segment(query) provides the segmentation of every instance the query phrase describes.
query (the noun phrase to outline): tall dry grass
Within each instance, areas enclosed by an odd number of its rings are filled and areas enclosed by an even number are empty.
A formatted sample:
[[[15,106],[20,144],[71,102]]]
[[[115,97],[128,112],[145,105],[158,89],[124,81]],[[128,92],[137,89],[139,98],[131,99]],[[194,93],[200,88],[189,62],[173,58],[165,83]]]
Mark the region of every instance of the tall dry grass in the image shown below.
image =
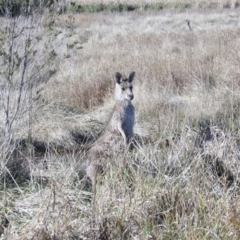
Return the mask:
[[[149,12],[84,14],[71,16],[61,15],[55,21],[53,26],[56,37],[52,42],[57,56],[57,72],[48,82],[43,94],[44,100],[47,104],[36,116],[32,129],[33,138],[47,145],[44,154],[37,153],[30,155],[23,149],[18,150],[17,158],[22,157],[29,170],[29,178],[27,182],[16,181],[1,189],[0,214],[0,239],[207,239],[239,239],[239,99],[239,15],[234,10],[181,12],[167,10],[160,13]],[[133,103],[136,109],[136,123],[135,128],[137,147],[130,152],[121,152],[108,159],[106,174],[98,186],[95,207],[91,201],[91,192],[85,184],[84,175],[84,165],[88,143],[81,141],[85,137],[90,136],[94,138],[107,121],[113,106],[113,75],[116,70],[128,74],[133,69],[136,73],[133,92],[135,96]],[[165,148],[163,143],[167,138],[170,142],[170,146]],[[186,20],[190,20],[192,31],[188,26]]]

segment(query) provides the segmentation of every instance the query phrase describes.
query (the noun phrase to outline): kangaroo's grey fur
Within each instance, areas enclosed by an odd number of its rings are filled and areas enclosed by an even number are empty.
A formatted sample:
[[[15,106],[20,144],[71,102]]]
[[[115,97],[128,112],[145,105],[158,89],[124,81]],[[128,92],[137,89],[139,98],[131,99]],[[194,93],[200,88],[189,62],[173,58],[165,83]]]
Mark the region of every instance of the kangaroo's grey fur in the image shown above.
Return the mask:
[[[106,126],[103,130],[99,135],[96,141],[93,145],[89,150],[87,156],[87,176],[91,179],[93,192],[95,195],[96,189],[96,184],[98,175],[103,171],[104,165],[107,159],[114,151],[114,145],[118,144],[121,139],[121,135],[125,146],[129,144],[131,139],[133,136],[133,129],[135,118],[135,111],[134,107],[131,102],[134,97],[132,90],[132,82],[135,76],[135,72],[131,72],[128,78],[124,79],[120,73],[116,72],[114,76],[115,81],[116,85],[115,92],[115,105],[112,112],[110,119]]]

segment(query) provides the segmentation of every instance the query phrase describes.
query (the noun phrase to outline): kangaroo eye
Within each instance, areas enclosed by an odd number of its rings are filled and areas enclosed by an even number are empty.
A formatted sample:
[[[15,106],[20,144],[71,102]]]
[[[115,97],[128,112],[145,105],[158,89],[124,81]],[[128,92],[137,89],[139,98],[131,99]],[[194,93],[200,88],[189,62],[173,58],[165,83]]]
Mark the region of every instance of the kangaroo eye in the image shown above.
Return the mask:
[[[126,88],[122,88],[122,91],[126,90],[124,89]]]

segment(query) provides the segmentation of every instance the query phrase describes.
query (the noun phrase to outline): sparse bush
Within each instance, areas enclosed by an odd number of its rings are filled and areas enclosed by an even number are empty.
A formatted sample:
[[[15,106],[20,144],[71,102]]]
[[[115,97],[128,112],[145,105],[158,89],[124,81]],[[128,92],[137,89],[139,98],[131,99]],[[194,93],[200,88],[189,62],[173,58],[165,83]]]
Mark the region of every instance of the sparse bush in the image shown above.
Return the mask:
[[[0,120],[1,122],[1,158],[0,179],[6,183],[9,179],[16,183],[30,178],[29,162],[17,153],[17,139],[23,138],[28,139],[28,147],[30,147],[32,140],[32,136],[31,132],[35,112],[40,110],[44,103],[42,96],[42,92],[46,83],[55,73],[55,68],[46,68],[50,62],[52,62],[56,56],[54,51],[40,35],[44,30],[41,25],[41,17],[38,13],[34,14],[24,11],[23,15],[12,17],[16,13],[8,15],[11,11],[11,5],[9,10],[8,5],[5,6],[6,14],[2,20],[1,37],[1,52],[0,63],[1,67],[0,76],[1,81],[0,102],[2,107]],[[51,33],[47,35],[51,38]],[[12,2],[7,3],[12,4]]]

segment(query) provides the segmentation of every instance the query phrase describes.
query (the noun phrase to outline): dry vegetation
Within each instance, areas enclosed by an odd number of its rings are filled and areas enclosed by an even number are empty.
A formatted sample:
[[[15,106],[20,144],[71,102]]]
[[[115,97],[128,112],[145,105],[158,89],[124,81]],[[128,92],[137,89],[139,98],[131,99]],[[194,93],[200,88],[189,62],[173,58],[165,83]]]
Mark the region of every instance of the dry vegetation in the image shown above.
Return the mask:
[[[10,93],[9,117],[14,123],[6,132],[6,111],[0,110],[1,131],[0,144],[0,239],[206,239],[240,239],[239,151],[240,137],[240,16],[232,1],[218,1],[222,3],[230,3],[232,7],[203,10],[196,7],[190,10],[137,11],[118,13],[109,12],[99,13],[63,14],[54,17],[46,13],[33,23],[17,17],[17,30],[28,24],[34,24],[36,31],[31,31],[32,44],[31,51],[27,51],[30,60],[24,78],[21,106],[15,115],[24,61],[20,63],[12,75],[12,79],[5,79],[7,71],[1,71],[0,86],[2,104]],[[92,206],[91,190],[85,180],[84,164],[86,160],[86,150],[106,122],[113,106],[113,75],[116,71],[128,73],[132,71],[136,72],[133,103],[136,110],[136,148],[130,152],[120,152],[109,159],[106,174],[97,188],[96,204]],[[1,41],[10,37],[3,32],[9,22],[1,18]],[[26,33],[17,39],[16,51],[21,47],[17,44],[26,44]],[[1,52],[7,49],[8,42],[1,46]],[[6,64],[1,56],[1,67]],[[9,89],[9,80],[13,82]]]

